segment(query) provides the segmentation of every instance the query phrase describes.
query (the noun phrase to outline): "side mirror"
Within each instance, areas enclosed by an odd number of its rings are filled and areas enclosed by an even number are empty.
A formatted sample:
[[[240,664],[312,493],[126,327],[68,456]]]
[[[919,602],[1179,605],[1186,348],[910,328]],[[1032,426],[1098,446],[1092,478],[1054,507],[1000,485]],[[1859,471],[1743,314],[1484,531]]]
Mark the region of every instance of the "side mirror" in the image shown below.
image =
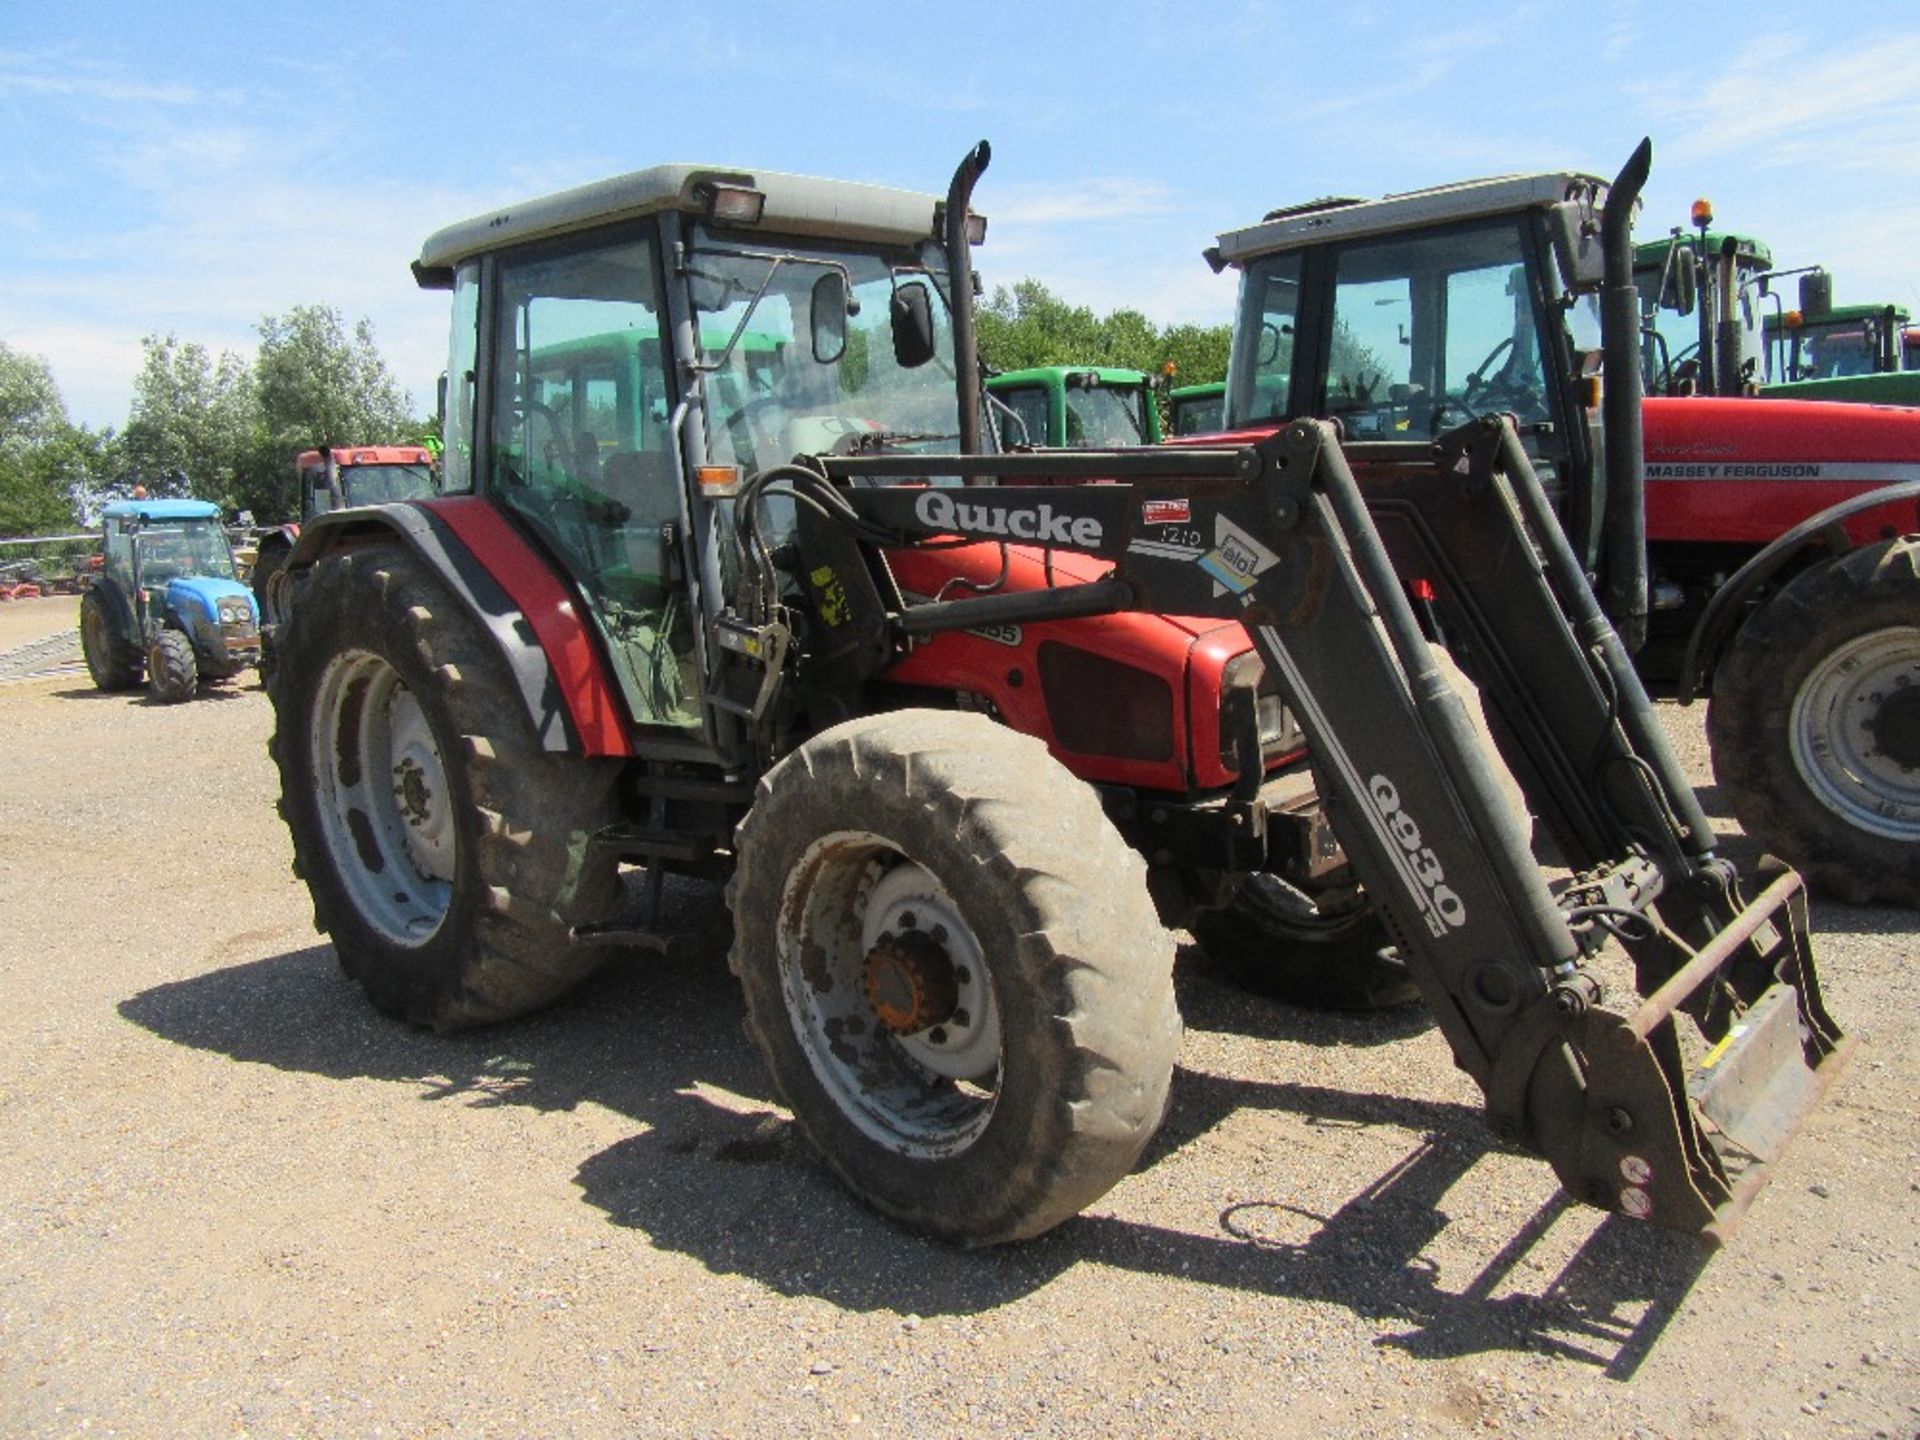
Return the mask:
[[[1257,356],[1257,365],[1262,368],[1272,365],[1279,356],[1282,338],[1281,329],[1271,321],[1262,324]]]
[[[931,299],[927,285],[921,281],[911,281],[896,286],[890,302],[890,317],[895,361],[904,369],[914,369],[930,361],[936,352],[936,346]]]
[[[1548,209],[1548,226],[1552,245],[1564,284],[1573,293],[1593,293],[1601,289],[1605,282],[1604,254],[1599,225],[1589,208],[1576,201],[1565,201]]]
[[[1821,318],[1832,310],[1832,275],[1824,270],[1816,269],[1800,277],[1799,284],[1800,311],[1807,319]]]
[[[1672,255],[1673,263],[1667,275],[1666,285],[1661,298],[1662,307],[1672,310],[1683,316],[1691,315],[1695,310],[1698,294],[1697,258],[1692,249],[1680,248]]]
[[[820,275],[812,287],[810,309],[810,329],[812,354],[816,362],[823,364],[837,363],[845,352],[847,340],[848,295],[845,276],[839,270],[828,270]]]

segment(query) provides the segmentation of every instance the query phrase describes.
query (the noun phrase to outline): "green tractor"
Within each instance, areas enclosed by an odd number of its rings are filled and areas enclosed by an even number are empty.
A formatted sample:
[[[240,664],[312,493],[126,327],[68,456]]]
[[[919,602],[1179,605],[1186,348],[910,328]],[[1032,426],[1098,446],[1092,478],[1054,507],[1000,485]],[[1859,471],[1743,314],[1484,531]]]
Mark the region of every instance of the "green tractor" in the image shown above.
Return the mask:
[[[218,507],[206,501],[137,499],[107,505],[103,523],[104,565],[82,599],[79,630],[87,666],[96,687],[106,691],[128,690],[146,680],[156,701],[173,704],[193,697],[201,682],[230,679],[260,659],[259,613],[252,592],[240,580]]]
[[[1648,395],[1734,395],[1920,406],[1920,369],[1905,358],[1908,312],[1897,305],[1833,305],[1831,274],[1819,266],[1777,269],[1768,245],[1753,236],[1713,230],[1711,206],[1701,200],[1694,205],[1694,235],[1675,227],[1669,236],[1635,247],[1635,277],[1642,305],[1644,379]],[[1798,308],[1787,310],[1774,288],[1777,281],[1798,274]]]
[[[985,384],[1005,444],[1012,446],[1102,448],[1156,444],[1163,438],[1153,379],[1138,370],[1098,366],[1046,366],[1007,372],[990,377]]]
[[[1225,429],[1225,381],[1218,381],[1173,388],[1168,395],[1171,432],[1176,435],[1186,435],[1218,433]]]

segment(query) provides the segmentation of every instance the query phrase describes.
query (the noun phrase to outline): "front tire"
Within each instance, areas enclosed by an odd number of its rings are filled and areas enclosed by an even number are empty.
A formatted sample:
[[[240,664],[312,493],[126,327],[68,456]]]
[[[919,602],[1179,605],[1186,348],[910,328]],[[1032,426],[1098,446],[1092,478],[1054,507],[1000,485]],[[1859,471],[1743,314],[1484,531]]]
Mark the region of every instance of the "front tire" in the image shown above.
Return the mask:
[[[1920,537],[1907,537],[1860,549],[1799,575],[1744,624],[1715,674],[1706,725],[1715,775],[1743,828],[1780,857],[1799,868],[1815,888],[1857,904],[1877,900],[1920,908]]]
[[[1108,822],[1092,790],[1060,767],[1037,741],[970,714],[905,710],[849,722],[818,735],[768,773],[740,830],[731,963],[745,990],[749,1024],[781,1096],[832,1169],[869,1205],[915,1230],[976,1246],[1033,1237],[1077,1213],[1130,1171],[1164,1114],[1180,1032],[1172,985],[1172,942],[1149,901],[1143,864]]]
[[[1249,876],[1227,907],[1202,913],[1193,923],[1193,935],[1203,951],[1239,986],[1264,996],[1314,1008],[1365,1010],[1409,1005],[1422,998],[1405,964],[1387,954],[1392,943],[1377,910],[1357,886],[1314,897],[1267,873]]]
[[[176,704],[192,699],[197,691],[199,680],[197,660],[191,640],[183,631],[162,628],[154,637],[147,654],[147,669],[150,691],[155,700],[164,704]]]
[[[278,631],[274,753],[283,783],[280,807],[293,839],[295,867],[312,894],[316,927],[331,936],[343,967],[384,1013],[445,1031],[506,1019],[554,1001],[591,972],[605,955],[604,947],[573,942],[574,926],[610,917],[618,896],[617,859],[590,841],[618,816],[613,790],[619,763],[546,753],[539,747],[512,679],[487,636],[422,562],[396,544],[378,544],[323,559],[300,577],[296,612]]]

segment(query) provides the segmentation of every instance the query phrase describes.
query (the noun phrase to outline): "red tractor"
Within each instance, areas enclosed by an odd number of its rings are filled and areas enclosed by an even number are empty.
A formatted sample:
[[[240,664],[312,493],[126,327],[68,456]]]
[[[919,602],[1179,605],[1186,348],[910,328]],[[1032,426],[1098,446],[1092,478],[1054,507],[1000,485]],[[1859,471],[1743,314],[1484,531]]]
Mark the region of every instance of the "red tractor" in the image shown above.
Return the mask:
[[[270,616],[269,593],[273,577],[282,569],[305,521],[341,508],[431,498],[437,491],[433,456],[425,446],[402,445],[398,446],[343,446],[302,451],[295,460],[300,496],[300,520],[260,533],[251,581],[263,616]]]
[[[1797,875],[1774,875],[1756,899],[1724,859],[1553,514],[1571,484],[1539,475],[1504,418],[1343,452],[1328,425],[1306,421],[1247,445],[994,454],[973,338],[970,251],[986,228],[969,204],[984,144],[936,197],[746,169],[658,166],[451,227],[427,241],[415,275],[452,292],[445,495],[316,518],[286,562],[273,746],[297,865],[343,966],[385,1012],[445,1029],[507,1018],[557,998],[616,947],[647,938],[667,872],[726,878],[749,1026],[783,1098],[830,1165],[870,1204],[918,1230],[975,1244],[1036,1235],[1095,1199],[1130,1169],[1163,1117],[1178,1045],[1171,926],[1283,982],[1360,1002],[1418,992],[1503,1133],[1545,1156],[1578,1198],[1680,1229],[1717,1232],[1738,1215],[1846,1049],[1820,1002]],[[1574,874],[1543,869],[1440,641],[1483,675],[1530,804]],[[1624,257],[1637,174],[1616,191],[1582,177],[1569,223],[1607,222],[1608,254]],[[1642,997],[1616,1008],[1590,961],[1611,948],[1631,954]],[[1680,1012],[1714,1048],[1697,1076],[1682,1053]],[[1601,284],[1591,266],[1564,276],[1583,295]]]
[[[1831,894],[1920,906],[1920,422],[1920,409],[1722,395],[1640,396],[1636,316],[1603,317],[1595,298],[1557,284],[1559,257],[1598,248],[1568,226],[1570,176],[1532,175],[1448,186],[1372,201],[1322,201],[1269,214],[1262,223],[1222,236],[1209,258],[1243,274],[1226,404],[1228,429],[1249,440],[1290,417],[1332,417],[1354,441],[1430,438],[1480,415],[1508,413],[1558,503],[1562,522],[1621,630],[1639,640],[1644,671],[1677,684],[1683,701],[1707,693],[1714,772],[1745,828]]]

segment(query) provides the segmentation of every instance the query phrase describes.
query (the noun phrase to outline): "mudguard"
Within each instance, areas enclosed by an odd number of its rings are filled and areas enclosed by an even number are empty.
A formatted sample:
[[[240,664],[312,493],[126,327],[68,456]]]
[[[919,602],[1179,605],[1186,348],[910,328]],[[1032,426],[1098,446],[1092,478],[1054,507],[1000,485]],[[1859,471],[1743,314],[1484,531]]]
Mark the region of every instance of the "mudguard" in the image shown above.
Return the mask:
[[[1750,558],[1712,597],[1689,638],[1675,697],[1682,704],[1689,704],[1703,693],[1705,680],[1739,623],[1749,601],[1802,554],[1817,548],[1837,555],[1852,547],[1845,522],[1858,514],[1911,500],[1920,502],[1920,481],[1909,481],[1872,490],[1818,512],[1787,531]]]
[[[476,496],[451,496],[342,511],[308,521],[289,555],[286,571],[290,578],[327,555],[376,537],[397,539],[434,570],[453,597],[482,625],[512,676],[535,735],[544,751],[596,758],[631,756],[630,723],[603,655],[567,584],[495,507]]]

